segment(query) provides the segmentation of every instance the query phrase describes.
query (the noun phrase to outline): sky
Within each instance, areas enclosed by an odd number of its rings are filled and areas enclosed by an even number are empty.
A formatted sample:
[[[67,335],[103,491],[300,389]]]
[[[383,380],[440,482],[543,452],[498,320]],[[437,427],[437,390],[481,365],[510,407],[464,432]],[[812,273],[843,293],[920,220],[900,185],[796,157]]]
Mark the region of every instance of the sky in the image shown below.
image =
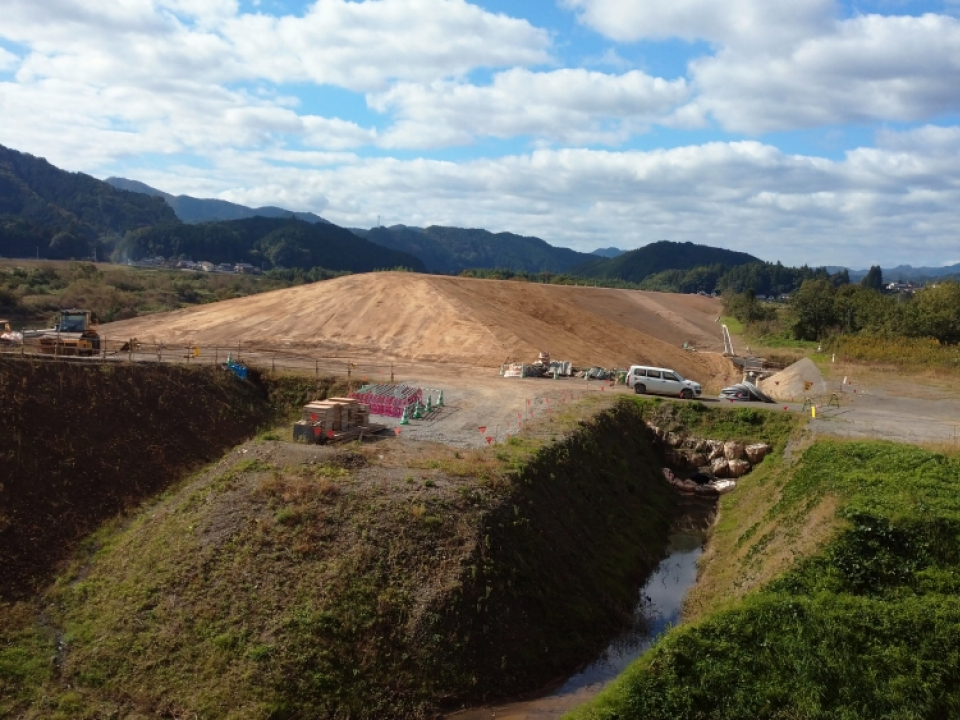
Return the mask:
[[[312,212],[345,227],[449,225],[519,233],[585,252],[601,247],[635,248],[660,240],[686,241],[738,250],[790,265],[942,265],[960,262],[960,0],[485,0],[0,0],[0,144],[100,178],[120,175],[169,192]]]

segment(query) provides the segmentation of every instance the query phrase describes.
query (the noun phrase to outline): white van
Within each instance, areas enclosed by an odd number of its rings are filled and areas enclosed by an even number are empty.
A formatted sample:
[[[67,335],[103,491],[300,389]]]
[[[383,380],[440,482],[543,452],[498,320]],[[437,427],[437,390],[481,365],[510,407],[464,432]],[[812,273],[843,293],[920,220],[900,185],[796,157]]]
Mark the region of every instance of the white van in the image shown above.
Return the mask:
[[[685,399],[701,396],[702,389],[700,384],[683,378],[672,369],[635,365],[630,367],[626,377],[626,385],[634,389],[637,394],[646,393],[679,397]]]

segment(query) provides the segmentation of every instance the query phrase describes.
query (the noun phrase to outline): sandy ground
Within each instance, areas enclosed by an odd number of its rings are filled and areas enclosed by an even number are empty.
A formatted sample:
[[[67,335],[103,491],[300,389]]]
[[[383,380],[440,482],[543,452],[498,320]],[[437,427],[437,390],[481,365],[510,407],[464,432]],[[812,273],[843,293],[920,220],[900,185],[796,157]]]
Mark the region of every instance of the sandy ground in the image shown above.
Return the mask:
[[[404,437],[469,446],[501,441],[532,418],[548,415],[550,404],[569,402],[589,393],[626,391],[593,381],[499,378],[498,368],[505,360],[533,361],[541,350],[580,366],[596,364],[614,368],[643,363],[666,366],[702,383],[708,397],[742,377],[721,353],[720,301],[700,296],[549,285],[392,272],[355,275],[289,289],[105,325],[104,335],[183,345],[279,348],[330,359],[304,362],[319,372],[343,373],[347,358],[357,363],[356,376],[371,375],[385,381],[392,363],[397,379],[445,394],[446,408],[400,429]],[[957,443],[960,409],[960,396],[949,382],[851,369],[855,377],[845,386],[839,371],[786,406],[798,413],[806,395],[821,404],[814,431],[848,437],[876,437],[915,443]],[[269,368],[268,353],[257,358],[244,357]],[[831,394],[837,394],[841,408],[826,407]],[[394,419],[383,419],[390,428],[397,427]],[[683,350],[684,342],[697,351]]]
[[[705,384],[722,365],[702,352],[684,351],[684,343],[703,351],[721,351],[720,301],[704,297],[597,288],[560,286],[391,272],[359,275],[104,325],[102,334],[170,344],[231,347],[242,341],[244,346],[282,347],[315,354],[364,357],[378,361],[450,363],[471,366],[498,367],[507,360],[533,362],[541,351],[548,351],[554,359],[567,360],[579,366],[625,367],[631,364],[649,364],[670,367]]]

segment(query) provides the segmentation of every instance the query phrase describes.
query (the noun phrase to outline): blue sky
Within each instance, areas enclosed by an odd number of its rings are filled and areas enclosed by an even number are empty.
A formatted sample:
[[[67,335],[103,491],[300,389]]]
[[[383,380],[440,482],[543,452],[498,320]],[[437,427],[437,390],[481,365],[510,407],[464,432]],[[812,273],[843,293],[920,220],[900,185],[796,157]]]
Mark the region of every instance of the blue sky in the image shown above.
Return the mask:
[[[942,264],[960,257],[960,2],[797,0],[546,0],[527,2],[447,0],[45,0],[5,0],[0,35],[0,143],[101,178],[118,174],[172,192],[313,211],[345,227],[371,227],[381,216],[385,224],[450,225],[517,232],[583,251],[613,245],[628,249],[666,238],[725,247],[792,264]]]

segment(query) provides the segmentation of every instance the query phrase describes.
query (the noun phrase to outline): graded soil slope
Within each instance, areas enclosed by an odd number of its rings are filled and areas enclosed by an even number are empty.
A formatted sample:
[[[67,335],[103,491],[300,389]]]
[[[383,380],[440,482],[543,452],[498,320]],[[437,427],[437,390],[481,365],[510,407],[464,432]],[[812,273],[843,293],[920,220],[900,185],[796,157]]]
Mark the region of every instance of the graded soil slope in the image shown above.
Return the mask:
[[[682,350],[684,342],[705,351],[721,349],[718,301],[701,297],[596,288],[559,286],[402,273],[376,273],[358,275],[167,313],[104,325],[103,334],[117,338],[138,337],[141,341],[209,346],[287,347],[320,354],[494,367],[509,359],[532,362],[541,349],[577,365],[624,366],[638,362],[677,368],[682,374],[705,379],[722,373],[723,362],[718,356]]]

